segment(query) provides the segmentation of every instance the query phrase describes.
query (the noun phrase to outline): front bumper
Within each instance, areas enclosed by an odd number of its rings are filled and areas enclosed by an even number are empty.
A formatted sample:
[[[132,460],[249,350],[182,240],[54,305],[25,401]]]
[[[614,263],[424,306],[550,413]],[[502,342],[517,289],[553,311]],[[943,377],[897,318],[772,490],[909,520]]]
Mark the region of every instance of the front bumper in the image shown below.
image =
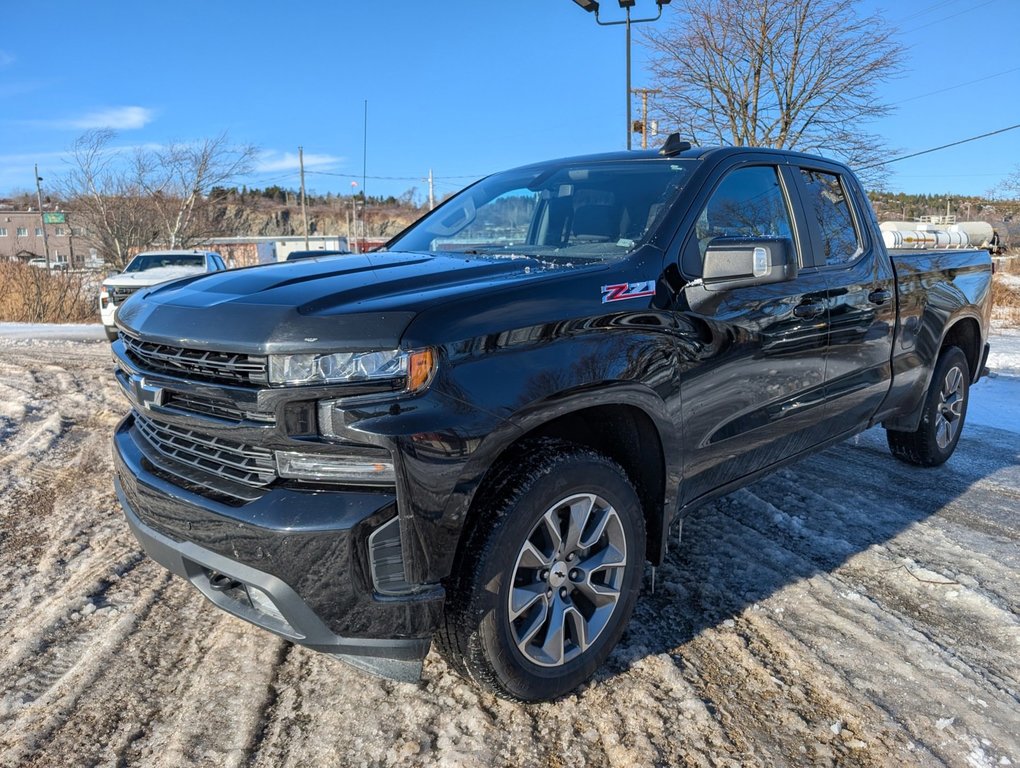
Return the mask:
[[[440,586],[425,587],[411,595],[385,596],[374,593],[369,560],[369,537],[396,514],[394,495],[376,492],[306,490],[282,487],[270,489],[258,499],[239,506],[227,505],[186,489],[161,477],[141,448],[131,415],[119,425],[114,437],[115,487],[131,529],[149,556],[189,582],[218,607],[296,643],[340,657],[370,671],[399,679],[416,679],[442,615],[444,592]]]

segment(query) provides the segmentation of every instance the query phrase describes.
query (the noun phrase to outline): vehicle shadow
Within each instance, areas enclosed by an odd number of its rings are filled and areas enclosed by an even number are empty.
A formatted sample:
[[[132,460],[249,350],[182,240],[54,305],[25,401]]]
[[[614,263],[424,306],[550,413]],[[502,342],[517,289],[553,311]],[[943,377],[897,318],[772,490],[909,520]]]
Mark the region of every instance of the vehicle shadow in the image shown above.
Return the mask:
[[[1017,500],[996,495],[994,485],[1016,486],[1020,477],[1020,452],[1015,433],[984,427],[968,427],[954,457],[943,467],[925,470],[896,461],[887,450],[884,432],[879,427],[801,461],[691,513],[684,522],[681,546],[673,529],[667,561],[656,572],[654,593],[649,575],[629,627],[602,674],[607,678],[650,656],[664,653],[684,658],[684,646],[705,630],[727,622],[788,586],[820,574],[830,574],[859,553],[890,542],[909,527],[937,514],[949,523],[964,516],[966,526],[1016,539]],[[997,477],[994,484],[978,482]]]

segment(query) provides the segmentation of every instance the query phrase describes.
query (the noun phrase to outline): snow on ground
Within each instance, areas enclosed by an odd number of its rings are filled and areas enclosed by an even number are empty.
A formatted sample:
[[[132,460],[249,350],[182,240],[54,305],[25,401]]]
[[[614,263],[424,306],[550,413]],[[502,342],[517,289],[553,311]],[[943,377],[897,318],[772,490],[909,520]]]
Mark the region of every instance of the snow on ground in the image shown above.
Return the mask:
[[[65,324],[0,322],[0,340],[6,341],[17,340],[21,341],[44,340],[69,341],[106,341],[103,324],[99,323],[91,324]]]
[[[1003,409],[1020,398],[1020,333],[993,337],[992,375],[973,388],[972,415],[956,454],[944,468],[910,468],[889,457],[881,430],[874,430],[785,469],[690,515],[651,592],[649,580],[624,641],[589,686],[557,703],[525,706],[477,692],[433,653],[417,686],[379,680],[262,632],[211,607],[199,594],[143,556],[118,510],[110,482],[109,434],[126,407],[110,374],[109,348],[100,343],[0,340],[0,766],[108,765],[201,766],[484,765],[688,765],[1003,766],[1020,764],[1020,437],[1020,420]]]
[[[1012,429],[1020,432],[1020,363],[1020,329],[997,329],[991,337],[988,364],[990,375],[976,384],[968,409],[967,423]]]

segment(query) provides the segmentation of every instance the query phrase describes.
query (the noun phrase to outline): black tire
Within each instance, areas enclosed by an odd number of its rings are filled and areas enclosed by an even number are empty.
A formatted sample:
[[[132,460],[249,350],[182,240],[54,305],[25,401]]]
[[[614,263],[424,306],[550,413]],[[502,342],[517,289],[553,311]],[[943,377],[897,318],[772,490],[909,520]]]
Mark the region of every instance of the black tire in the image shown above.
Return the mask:
[[[104,330],[107,338],[111,343],[118,339],[118,332],[116,328],[111,328],[107,326],[104,326]]]
[[[645,558],[645,527],[640,500],[622,467],[602,455],[564,441],[544,440],[529,444],[524,457],[506,468],[490,489],[477,522],[468,532],[447,595],[444,625],[436,638],[439,651],[458,672],[498,695],[519,701],[546,701],[566,694],[590,678],[616,645],[629,621],[642,581]],[[551,535],[545,519],[562,521],[559,550],[551,537],[548,544],[551,569],[530,567],[526,544]],[[577,515],[585,515],[579,544],[589,540],[590,546],[569,550],[573,530],[566,521],[572,517],[558,502],[573,499]],[[511,619],[511,588],[515,597],[531,589],[537,601],[519,618]],[[591,566],[587,578],[576,565],[618,561],[620,541],[624,543],[623,565]],[[546,657],[549,663],[535,663],[545,647],[559,648],[559,660]],[[541,618],[545,625],[532,642],[525,637]],[[610,611],[588,599],[592,595],[597,601],[615,600]],[[553,633],[557,615],[563,632]]]
[[[914,432],[887,430],[888,446],[895,457],[907,463],[925,467],[939,466],[949,459],[957,446],[964,425],[969,397],[970,371],[967,359],[962,350],[954,345],[943,349],[938,358],[922,407],[921,422]]]

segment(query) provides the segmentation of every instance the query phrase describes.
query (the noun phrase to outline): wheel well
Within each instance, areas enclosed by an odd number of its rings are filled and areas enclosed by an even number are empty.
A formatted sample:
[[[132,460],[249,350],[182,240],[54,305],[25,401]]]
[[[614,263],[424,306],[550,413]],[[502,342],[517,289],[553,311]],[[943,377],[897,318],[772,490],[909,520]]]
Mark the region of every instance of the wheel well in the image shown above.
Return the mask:
[[[979,374],[978,368],[981,362],[980,331],[977,321],[972,318],[964,318],[952,326],[943,339],[942,348],[949,346],[957,346],[963,351],[968,361],[972,382]]]
[[[632,482],[641,502],[646,529],[646,556],[654,563],[658,560],[662,535],[665,485],[665,458],[659,433],[651,418],[637,407],[622,405],[607,405],[588,408],[566,414],[544,423],[521,436],[503,451],[487,472],[473,503],[469,519],[474,517],[479,501],[487,497],[487,485],[500,482],[519,460],[526,442],[539,438],[555,438],[590,448],[618,463]]]

